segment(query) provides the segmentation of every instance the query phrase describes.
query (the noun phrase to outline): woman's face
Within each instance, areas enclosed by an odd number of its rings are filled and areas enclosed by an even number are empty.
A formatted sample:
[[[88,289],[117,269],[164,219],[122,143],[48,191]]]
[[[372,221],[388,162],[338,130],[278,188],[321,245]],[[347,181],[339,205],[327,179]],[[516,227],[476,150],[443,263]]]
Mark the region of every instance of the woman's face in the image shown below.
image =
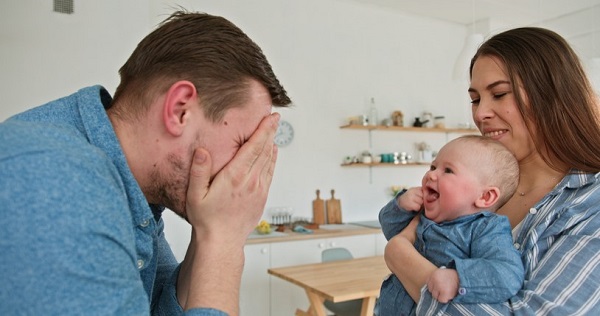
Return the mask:
[[[469,94],[472,101],[472,114],[475,124],[483,135],[498,140],[514,154],[519,162],[528,157],[535,154],[535,147],[531,136],[526,126],[525,121],[519,111],[515,94],[512,90],[511,82],[503,63],[497,57],[484,55],[477,58],[473,67]],[[527,103],[525,92],[520,90],[521,95]]]

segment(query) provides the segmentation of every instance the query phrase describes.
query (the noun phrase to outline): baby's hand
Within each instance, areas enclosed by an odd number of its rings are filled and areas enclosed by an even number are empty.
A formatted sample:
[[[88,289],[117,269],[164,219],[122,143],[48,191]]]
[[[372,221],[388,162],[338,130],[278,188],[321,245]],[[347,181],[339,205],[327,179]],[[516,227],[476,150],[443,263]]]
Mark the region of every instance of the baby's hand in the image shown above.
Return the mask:
[[[433,297],[434,298],[441,303],[447,303],[451,300],[457,295],[459,287],[459,278],[457,272],[453,269],[448,269],[443,267],[433,272],[428,281],[427,284],[428,289]]]
[[[423,195],[421,187],[412,187],[406,191],[406,192],[399,196],[397,203],[403,209],[410,211],[417,211],[421,210],[423,203]]]

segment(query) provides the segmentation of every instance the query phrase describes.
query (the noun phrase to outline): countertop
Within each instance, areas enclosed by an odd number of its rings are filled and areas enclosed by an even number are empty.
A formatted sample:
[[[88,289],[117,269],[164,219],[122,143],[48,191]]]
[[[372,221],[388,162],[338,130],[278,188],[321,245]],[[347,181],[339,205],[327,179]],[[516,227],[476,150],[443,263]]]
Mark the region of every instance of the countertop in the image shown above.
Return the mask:
[[[246,243],[249,244],[270,243],[312,239],[337,237],[372,234],[381,234],[381,228],[354,225],[352,224],[328,224],[326,225],[320,225],[318,229],[313,229],[311,233],[298,233],[287,229],[283,232],[278,232],[274,231],[270,234],[266,235],[261,235],[255,232],[250,235]]]

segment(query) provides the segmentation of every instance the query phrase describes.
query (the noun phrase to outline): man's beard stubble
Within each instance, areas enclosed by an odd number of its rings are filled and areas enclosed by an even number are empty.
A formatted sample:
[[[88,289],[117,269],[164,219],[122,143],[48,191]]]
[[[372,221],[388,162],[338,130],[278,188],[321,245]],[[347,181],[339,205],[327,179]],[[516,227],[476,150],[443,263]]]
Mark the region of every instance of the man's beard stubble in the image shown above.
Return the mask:
[[[172,210],[175,213],[187,221],[186,202],[186,198],[189,181],[189,166],[187,169],[185,164],[181,158],[172,153],[167,156],[167,167],[169,168],[165,175],[159,168],[155,168],[150,175],[151,183],[148,189],[149,195],[155,198],[158,204]]]

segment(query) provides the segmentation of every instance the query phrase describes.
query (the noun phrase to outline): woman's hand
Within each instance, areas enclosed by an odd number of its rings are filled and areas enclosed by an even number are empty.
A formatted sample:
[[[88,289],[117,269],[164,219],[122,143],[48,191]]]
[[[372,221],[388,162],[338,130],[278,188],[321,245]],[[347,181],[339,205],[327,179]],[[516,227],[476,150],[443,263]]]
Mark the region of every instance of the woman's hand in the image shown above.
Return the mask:
[[[427,282],[428,289],[434,298],[441,303],[447,303],[454,298],[458,294],[459,284],[459,279],[457,271],[453,269],[448,269],[443,267],[433,272],[431,276]]]

